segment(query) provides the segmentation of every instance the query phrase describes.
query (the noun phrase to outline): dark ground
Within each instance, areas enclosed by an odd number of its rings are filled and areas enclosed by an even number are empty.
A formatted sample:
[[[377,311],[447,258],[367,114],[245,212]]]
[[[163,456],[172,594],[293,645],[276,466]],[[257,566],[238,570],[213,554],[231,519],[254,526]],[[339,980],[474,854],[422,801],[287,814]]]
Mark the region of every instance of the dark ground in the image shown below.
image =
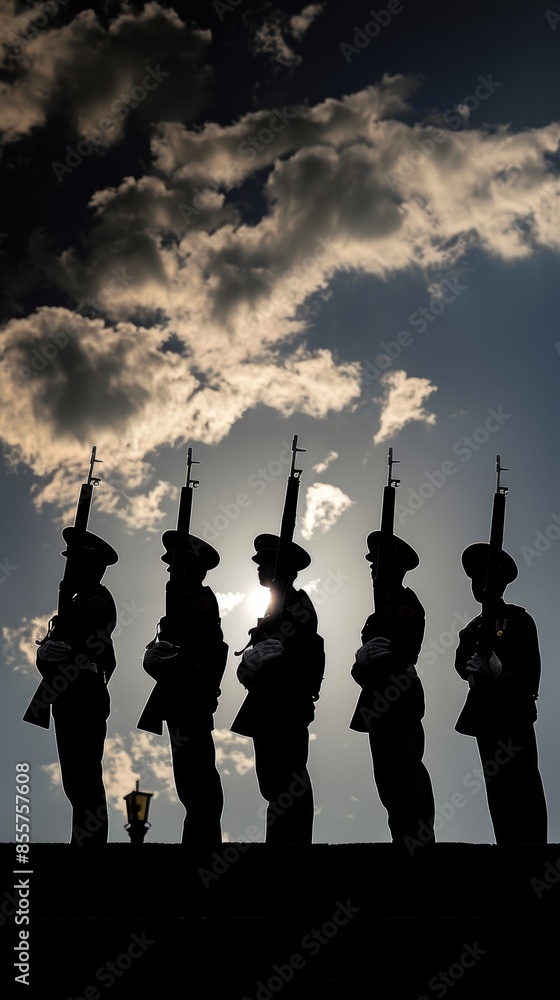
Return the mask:
[[[268,1000],[272,997],[426,998],[443,997],[540,997],[556,995],[559,963],[560,845],[503,847],[447,843],[418,848],[413,857],[404,846],[388,844],[313,845],[305,848],[225,844],[214,852],[147,842],[143,845],[111,844],[100,851],[60,844],[30,844],[30,873],[16,863],[15,844],[1,844],[0,957],[5,996],[15,995],[98,1000],[110,990],[110,999],[152,996]],[[14,982],[14,959],[19,930],[29,929],[31,989]],[[17,919],[13,885],[28,878],[30,925],[16,924],[26,910],[24,901]]]

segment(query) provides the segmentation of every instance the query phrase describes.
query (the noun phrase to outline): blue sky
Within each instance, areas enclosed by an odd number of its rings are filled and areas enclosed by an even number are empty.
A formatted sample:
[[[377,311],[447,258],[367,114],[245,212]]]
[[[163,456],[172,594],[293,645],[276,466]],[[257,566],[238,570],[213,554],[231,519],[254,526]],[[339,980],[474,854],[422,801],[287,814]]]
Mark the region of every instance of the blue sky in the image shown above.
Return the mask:
[[[236,658],[263,600],[251,558],[256,533],[278,530],[288,468],[286,445],[296,432],[305,451],[296,538],[314,559],[299,581],[314,597],[327,653],[326,675],[312,733],[310,767],[316,795],[315,842],[388,841],[386,818],[374,788],[367,739],[347,729],[359,691],[349,672],[372,598],[364,538],[378,525],[388,446],[399,460],[396,531],[417,549],[422,563],[406,580],[427,609],[426,639],[419,665],[426,693],[426,762],[434,784],[440,841],[492,842],[485,797],[471,778],[479,764],[474,741],[453,731],[466,692],[452,665],[457,629],[478,611],[459,561],[463,547],[488,538],[497,453],[509,470],[505,544],[521,570],[505,599],[525,606],[537,621],[544,664],[537,732],[553,842],[559,841],[556,591],[560,553],[557,445],[560,350],[558,118],[557,103],[560,32],[546,8],[514,2],[498,13],[473,2],[461,19],[447,4],[404,2],[378,32],[368,4],[313,4],[149,4],[67,5],[48,18],[40,5],[0,3],[4,103],[0,112],[2,185],[8,194],[0,223],[6,293],[2,306],[1,436],[2,466],[3,729],[2,787],[10,793],[17,760],[31,762],[34,841],[68,840],[70,810],[59,784],[54,736],[19,721],[35,687],[34,646],[56,604],[64,525],[70,523],[93,443],[103,461],[89,525],[118,549],[120,560],[104,577],[120,609],[105,768],[111,807],[111,841],[127,840],[122,798],[139,778],[153,798],[153,840],[180,840],[182,808],[174,797],[167,742],[135,728],[151,684],[140,662],[164,605],[161,533],[174,525],[188,446],[200,462],[192,528],[217,546],[222,561],[206,580],[220,596],[225,637],[230,649],[215,733],[226,800],[222,827],[234,841],[264,822],[249,743],[228,730],[245,693],[235,676]],[[15,831],[7,810],[0,837],[12,841]]]

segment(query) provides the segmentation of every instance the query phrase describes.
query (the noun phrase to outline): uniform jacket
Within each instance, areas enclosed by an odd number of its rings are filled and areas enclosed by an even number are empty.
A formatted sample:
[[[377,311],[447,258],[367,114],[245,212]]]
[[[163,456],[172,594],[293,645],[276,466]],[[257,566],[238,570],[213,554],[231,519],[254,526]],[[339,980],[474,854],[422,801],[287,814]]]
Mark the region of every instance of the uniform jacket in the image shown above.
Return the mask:
[[[318,621],[313,605],[306,591],[288,587],[280,621],[266,615],[252,631],[251,646],[268,638],[278,638],[283,642],[284,650],[281,656],[266,661],[257,670],[250,670],[242,659],[237,671],[237,677],[247,690],[247,695],[231,727],[234,732],[250,736],[273,727],[308,726],[313,720],[325,669],[324,639],[317,633]]]
[[[477,642],[481,637],[482,615],[477,616],[459,632],[459,642],[455,658],[455,668],[461,677],[469,682],[469,690],[466,701],[455,727],[458,732],[469,735],[498,733],[507,735],[521,726],[534,723],[537,717],[536,705],[541,675],[541,661],[535,622],[523,607],[502,603],[490,643],[491,647],[502,663],[502,672],[496,677],[481,674],[471,675],[467,670],[467,661],[476,652]]]
[[[70,613],[63,618],[56,616],[52,619],[46,638],[67,643],[72,649],[67,660],[62,663],[48,664],[37,655],[36,665],[43,678],[25,712],[22,720],[46,729],[50,728],[51,708],[56,715],[65,711],[78,712],[87,710],[92,688],[104,690],[117,665],[111,636],[117,623],[117,612],[114,600],[108,589],[101,584],[97,584],[74,596]],[[96,704],[106,706],[106,716],[108,712],[108,698],[96,699]],[[97,680],[92,680],[92,673]]]
[[[223,638],[217,601],[214,592],[207,586],[197,584],[185,591],[184,624],[182,636],[171,635],[165,616],[161,619],[158,628],[158,639],[180,646],[178,655],[167,663],[161,663],[145,669],[156,681],[138,722],[138,728],[161,735],[163,731],[163,720],[173,719],[180,723],[183,732],[190,733],[212,730],[214,726],[213,717],[221,693],[220,686],[226,666],[228,647]],[[155,638],[147,648],[154,646]]]
[[[351,670],[352,677],[362,688],[350,725],[352,731],[367,732],[376,724],[390,724],[407,718],[422,719],[425,709],[423,689],[414,667],[419,655],[425,631],[425,612],[415,593],[409,588],[400,587],[392,598],[392,610],[387,614],[373,613],[366,621],[361,634],[361,645],[376,637],[383,637],[391,640],[391,653],[377,663],[362,664],[356,659]]]

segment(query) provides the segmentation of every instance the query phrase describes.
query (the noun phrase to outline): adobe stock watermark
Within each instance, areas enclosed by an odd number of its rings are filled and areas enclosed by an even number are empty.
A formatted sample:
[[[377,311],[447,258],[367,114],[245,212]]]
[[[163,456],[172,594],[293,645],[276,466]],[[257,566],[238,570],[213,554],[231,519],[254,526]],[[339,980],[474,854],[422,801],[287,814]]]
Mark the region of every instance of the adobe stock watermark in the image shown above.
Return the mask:
[[[194,187],[194,196],[190,204],[181,202],[178,207],[183,220],[188,223],[193,217],[198,215],[211,204],[212,199],[226,184],[230,184],[245,177],[246,171],[241,164],[231,160],[221,172],[220,178],[210,177],[202,188]],[[286,105],[282,110],[274,109],[267,121],[256,133],[251,135],[240,143],[237,148],[240,155],[252,160],[270,144],[276,136],[289,127],[290,121],[297,118],[297,114],[289,112]]]
[[[214,0],[212,5],[220,20],[223,21],[226,14],[234,10],[242,4],[245,0],[223,0]]]
[[[517,209],[518,214],[522,212],[522,218],[516,218],[513,223],[515,227],[522,236],[526,236],[528,231],[526,216],[534,213],[539,210],[546,210],[550,216],[554,211],[558,212],[559,196],[558,188],[556,182],[552,182],[543,187],[537,196],[527,201],[523,207]],[[556,342],[554,346],[558,354],[560,354],[560,342]]]
[[[467,286],[459,282],[457,278],[446,278],[442,283],[440,294],[432,298],[427,306],[422,306],[410,314],[408,318],[408,324],[416,331],[421,334],[440,316],[444,313],[447,307],[458,299],[461,293],[467,290]],[[402,353],[403,349],[414,344],[414,337],[407,331],[402,330],[397,336],[395,340],[379,343],[380,352],[374,357],[373,361],[366,359],[362,364],[362,377],[367,382],[372,382],[378,379]]]
[[[458,960],[450,965],[446,971],[440,971],[427,982],[427,986],[437,997],[441,998],[445,996],[451,986],[452,987],[464,977],[467,971],[469,971],[488,953],[487,949],[481,949],[476,940],[472,945],[463,941],[463,951]],[[418,997],[418,1000],[432,1000],[425,994]]]
[[[254,495],[244,491],[239,492],[234,499],[227,503],[218,504],[219,512],[211,520],[207,519],[202,524],[201,535],[204,540],[212,544],[217,540],[218,536],[240,517],[241,513],[252,505],[255,496],[260,496],[265,492],[269,485],[273,483],[291,467],[292,454],[290,442],[282,441],[282,450],[277,457],[272,460],[265,466],[259,468],[247,478],[247,485]]]
[[[84,651],[76,655],[73,660],[56,664],[56,673],[51,682],[44,675],[40,696],[33,698],[28,709],[35,719],[41,716],[76,679],[81,676],[83,670],[90,670],[94,664],[97,671],[97,666]],[[121,634],[122,630],[134,622],[145,609],[137,607],[133,599],[131,603],[125,602],[119,605],[118,616],[118,623],[113,631],[98,629],[87,638],[85,644],[91,656],[101,656],[104,652]]]
[[[385,173],[385,180],[393,192],[396,180],[403,181],[409,177],[423,160],[433,155],[437,147],[448,141],[451,131],[459,129],[464,125],[467,114],[477,110],[481,103],[486,100],[503,84],[493,79],[491,72],[487,77],[477,76],[477,84],[473,93],[465,96],[461,102],[455,103],[443,112],[442,118],[449,127],[449,131],[439,128],[429,128],[429,134],[422,138],[414,138],[414,144],[417,148],[409,154],[400,157],[394,170]],[[375,121],[371,124],[375,127]]]
[[[312,600],[314,606],[319,607],[325,605],[332,596],[338,593],[343,586],[351,579],[338,568],[337,570],[329,569],[323,577],[320,577],[303,586],[303,590],[307,593]]]
[[[389,679],[391,683],[386,685],[383,692],[377,691],[374,699],[372,709],[365,705],[360,708],[360,715],[364,723],[368,727],[373,719],[378,719],[386,712],[390,709],[391,705],[400,699],[403,693],[406,693],[410,688],[414,680],[419,678],[414,665],[410,665],[406,670],[397,675],[394,673],[390,675]]]
[[[144,956],[149,947],[155,944],[155,940],[147,938],[146,933],[141,931],[141,935],[134,933],[130,934],[128,946],[118,955],[98,968],[95,975],[95,981],[106,989],[114,985],[131,967],[134,962]],[[102,995],[95,985],[89,984],[83,990],[81,994],[74,997],[69,996],[66,1000],[101,1000]]]
[[[541,877],[531,877],[530,882],[531,886],[537,897],[540,900],[545,892],[549,890],[560,882],[560,856],[553,862],[547,861],[541,874]]]
[[[14,55],[18,58],[21,47],[31,40],[37,38],[39,34],[48,24],[50,19],[55,17],[58,13],[61,6],[65,6],[71,0],[47,0],[46,3],[41,4],[39,8],[33,8],[29,13],[29,17],[27,23],[24,28],[20,30],[18,35],[14,32],[9,32],[4,41],[4,46],[10,46]]]
[[[262,830],[257,826],[253,824],[246,828],[245,836],[237,842],[229,844],[219,851],[213,851],[211,868],[200,867],[196,872],[207,889],[234,865],[246,851],[251,843],[262,842]],[[292,806],[311,786],[311,780],[308,772],[304,771],[300,774],[294,772],[291,776],[291,781],[287,790],[279,795],[276,801],[261,805],[256,813],[259,819],[266,819],[268,830],[272,827],[278,818],[284,815]]]
[[[96,296],[90,296],[80,301],[75,311],[86,318],[96,318],[101,315],[106,311],[108,303],[117,293],[130,284],[135,282],[136,276],[131,274],[127,274],[125,266],[119,269],[114,268],[111,270],[112,280],[99,291]]]
[[[424,506],[426,501],[434,496],[435,492],[443,486],[449,478],[455,475],[459,468],[452,459],[448,458],[442,462],[440,468],[431,473],[427,471],[423,472],[426,478],[416,489],[408,488],[408,503],[402,504],[397,504],[397,513],[402,520],[413,514]],[[469,435],[465,435],[453,444],[452,451],[453,455],[459,457],[462,463],[467,463],[477,451],[487,443],[491,435],[497,432],[512,415],[504,412],[500,405],[497,410],[489,407],[487,411],[488,415],[484,422]]]
[[[353,906],[348,898],[344,904],[340,900],[336,901],[336,909],[330,919],[326,921],[318,928],[314,928],[300,940],[300,946],[303,952],[293,952],[283,963],[275,963],[272,967],[272,975],[256,982],[254,998],[246,995],[241,1000],[272,1000],[273,996],[280,992],[287,983],[291,982],[297,972],[303,970],[307,964],[308,958],[302,953],[309,953],[309,957],[313,957],[319,954],[322,948],[337,936],[341,928],[345,927],[360,911],[359,907]]]
[[[536,529],[533,546],[527,545],[521,545],[520,551],[529,567],[534,560],[541,557],[543,553],[549,550],[552,544],[560,538],[560,515],[552,513],[550,522],[544,530]]]
[[[370,45],[371,41],[378,37],[384,28],[390,24],[393,18],[403,12],[404,7],[400,0],[389,0],[386,7],[378,11],[372,9],[368,12],[371,19],[361,28],[356,24],[354,28],[353,45],[346,42],[340,42],[339,47],[347,63],[350,63],[354,55],[358,55]],[[413,0],[408,0],[409,4]]]
[[[266,296],[264,303],[256,307],[244,321],[244,325],[236,333],[237,339],[242,340],[251,339],[253,333],[258,327],[260,322],[267,319],[274,314],[275,309],[289,298],[291,299],[305,281],[307,276],[320,269],[327,258],[335,253],[336,245],[327,238],[316,238],[314,251],[298,263],[293,265],[289,270],[279,277],[276,289]]]
[[[145,100],[149,93],[157,88],[170,74],[160,68],[158,63],[156,68],[145,66],[146,73],[142,80],[140,85],[134,86],[128,94],[123,93],[109,105],[113,115],[102,118],[98,123],[97,129],[78,142],[75,149],[68,143],[65,148],[67,155],[64,162],[52,161],[51,166],[57,179],[61,183],[66,174],[70,174],[97,148],[104,151],[107,147],[105,133],[111,130],[115,124],[115,120],[122,120],[127,117],[129,113]]]
[[[557,31],[557,25],[560,21],[560,14],[551,9],[547,9],[544,13],[544,15],[549,25],[553,31]],[[559,10],[560,12],[560,5]]]
[[[19,567],[14,565],[11,565],[8,558],[5,558],[0,564],[0,584],[5,583],[11,577],[13,573],[17,571]]]
[[[21,364],[20,369],[26,378],[36,377],[46,369],[70,343],[71,339],[78,336],[81,330],[58,330],[52,333],[40,347],[32,348],[28,366]],[[113,276],[112,280],[94,297],[89,297],[81,301],[74,311],[86,318],[96,318],[101,315],[104,310],[103,302],[108,300],[124,287],[136,280],[134,275],[128,274],[124,267],[119,270],[113,268],[110,272]]]
[[[456,647],[458,643],[458,630],[466,626],[472,617],[467,610],[463,613],[455,611],[448,629],[441,632],[437,640],[431,639],[424,641],[424,646],[429,646],[429,649],[424,649],[421,653],[418,662],[418,667],[432,667],[436,663],[439,656],[444,655],[449,656],[449,651],[452,647]],[[423,674],[423,669],[418,669],[418,674],[421,678]]]
[[[510,737],[505,743],[502,739],[498,741],[498,748],[493,758],[484,762],[481,768],[476,767],[465,775],[462,780],[463,787],[469,790],[471,796],[477,795],[492,779],[522,748],[517,746]],[[434,815],[434,832],[438,833],[448,823],[454,819],[458,811],[463,809],[469,801],[462,792],[454,791],[450,797],[450,801],[436,806],[436,811]],[[418,826],[415,838],[409,835],[404,837],[404,842],[411,856],[414,857],[416,851],[432,841],[432,829],[422,820]]]

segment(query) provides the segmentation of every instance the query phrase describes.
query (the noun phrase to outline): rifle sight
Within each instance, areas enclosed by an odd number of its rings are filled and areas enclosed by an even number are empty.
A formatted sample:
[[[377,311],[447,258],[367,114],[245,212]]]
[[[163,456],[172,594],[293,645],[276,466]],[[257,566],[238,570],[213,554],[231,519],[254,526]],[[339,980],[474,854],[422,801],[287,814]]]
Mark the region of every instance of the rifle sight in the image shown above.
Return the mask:
[[[93,446],[91,454],[87,485],[96,486],[100,485],[100,478],[94,477],[93,474],[94,465],[97,463],[102,464],[102,460],[96,459],[96,446]]]
[[[400,464],[400,460],[393,460],[393,450],[391,446],[388,450],[388,475],[387,486],[395,488],[400,485],[400,479],[393,478],[392,473],[392,466],[395,464]]]

